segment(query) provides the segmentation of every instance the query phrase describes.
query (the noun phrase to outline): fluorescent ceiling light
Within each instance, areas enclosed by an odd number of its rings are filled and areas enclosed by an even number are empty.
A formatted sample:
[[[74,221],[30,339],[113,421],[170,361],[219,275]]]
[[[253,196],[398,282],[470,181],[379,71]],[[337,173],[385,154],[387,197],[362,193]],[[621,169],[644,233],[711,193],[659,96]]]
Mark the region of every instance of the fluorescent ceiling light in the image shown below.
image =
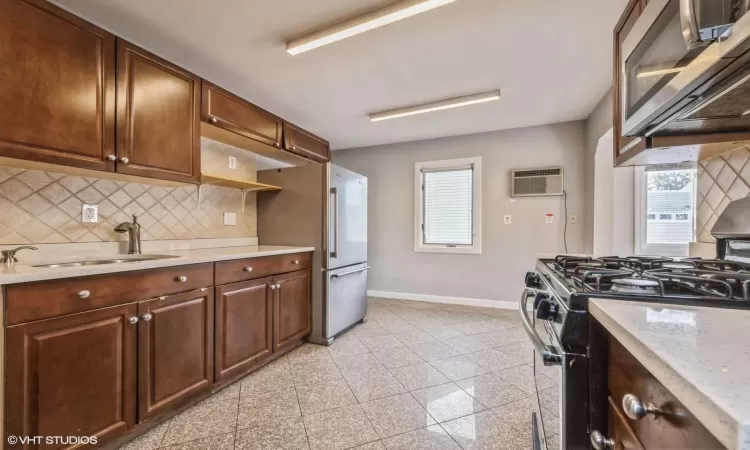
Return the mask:
[[[674,67],[676,68],[671,68],[648,70],[644,70],[638,71],[636,77],[639,78],[644,78],[654,76],[659,76],[676,73],[681,73],[684,69],[684,67]]]
[[[457,0],[404,0],[388,6],[382,9],[368,13],[324,30],[319,31],[307,36],[287,42],[287,50],[290,54],[295,55],[354,36],[361,33],[413,16],[456,1]]]
[[[374,122],[403,117],[431,112],[494,101],[500,99],[500,90],[491,92],[460,97],[444,100],[426,104],[375,113],[370,115],[370,120]]]

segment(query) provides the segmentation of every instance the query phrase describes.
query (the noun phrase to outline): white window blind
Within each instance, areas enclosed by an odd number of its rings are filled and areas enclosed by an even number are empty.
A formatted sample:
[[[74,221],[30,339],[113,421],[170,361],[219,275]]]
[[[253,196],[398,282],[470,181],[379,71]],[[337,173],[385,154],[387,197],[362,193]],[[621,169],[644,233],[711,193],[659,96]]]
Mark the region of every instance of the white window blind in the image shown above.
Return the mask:
[[[473,245],[473,220],[474,214],[473,207],[474,165],[466,167],[431,169],[422,169],[423,179],[423,243],[428,244],[451,245]]]

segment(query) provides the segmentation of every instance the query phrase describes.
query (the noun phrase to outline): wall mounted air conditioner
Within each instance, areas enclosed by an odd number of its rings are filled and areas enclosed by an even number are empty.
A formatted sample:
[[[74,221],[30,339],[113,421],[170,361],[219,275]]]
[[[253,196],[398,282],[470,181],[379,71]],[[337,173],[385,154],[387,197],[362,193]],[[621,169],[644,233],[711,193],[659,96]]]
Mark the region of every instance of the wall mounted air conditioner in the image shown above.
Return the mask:
[[[563,167],[555,167],[551,168],[512,170],[512,197],[554,196],[558,196],[563,195]]]

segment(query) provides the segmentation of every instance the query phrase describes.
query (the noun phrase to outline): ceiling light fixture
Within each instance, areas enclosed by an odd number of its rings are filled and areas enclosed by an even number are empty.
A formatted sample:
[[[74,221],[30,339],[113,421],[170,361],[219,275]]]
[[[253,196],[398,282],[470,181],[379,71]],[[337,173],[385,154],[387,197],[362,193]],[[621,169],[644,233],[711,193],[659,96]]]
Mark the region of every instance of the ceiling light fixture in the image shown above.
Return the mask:
[[[287,50],[290,54],[295,55],[345,39],[356,35],[433,9],[457,1],[455,0],[404,0],[388,6],[382,9],[368,13],[321,31],[316,32],[304,37],[287,42]]]
[[[370,115],[370,120],[374,122],[420,114],[482,103],[498,100],[500,99],[500,91],[489,92],[460,97],[409,107],[375,113]]]
[[[649,70],[641,70],[636,72],[636,78],[644,78],[654,76],[659,76],[678,73],[682,72],[684,69],[684,67],[676,67],[672,68],[668,68]]]

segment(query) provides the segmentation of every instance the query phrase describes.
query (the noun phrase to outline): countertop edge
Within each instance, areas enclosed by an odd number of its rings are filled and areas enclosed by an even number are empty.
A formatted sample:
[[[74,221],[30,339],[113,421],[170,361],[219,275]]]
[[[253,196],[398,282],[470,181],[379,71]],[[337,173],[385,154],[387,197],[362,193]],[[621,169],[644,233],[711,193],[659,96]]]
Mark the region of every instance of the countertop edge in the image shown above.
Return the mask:
[[[748,434],[747,425],[740,424],[694,384],[683,377],[656,353],[619,323],[597,304],[597,300],[593,299],[589,303],[589,312],[661,383],[729,450],[743,450],[748,447],[740,445],[741,434]]]
[[[111,274],[169,267],[243,259],[315,251],[314,247],[290,247],[284,248],[277,248],[270,250],[259,250],[221,255],[186,256],[178,254],[186,252],[184,250],[155,252],[162,255],[179,255],[175,258],[131,262],[131,263],[51,269],[41,269],[37,272],[32,271],[20,273],[0,273],[0,286],[22,283]],[[202,248],[198,251],[219,250]],[[219,247],[229,249],[238,247]],[[27,268],[30,266],[21,266]]]

